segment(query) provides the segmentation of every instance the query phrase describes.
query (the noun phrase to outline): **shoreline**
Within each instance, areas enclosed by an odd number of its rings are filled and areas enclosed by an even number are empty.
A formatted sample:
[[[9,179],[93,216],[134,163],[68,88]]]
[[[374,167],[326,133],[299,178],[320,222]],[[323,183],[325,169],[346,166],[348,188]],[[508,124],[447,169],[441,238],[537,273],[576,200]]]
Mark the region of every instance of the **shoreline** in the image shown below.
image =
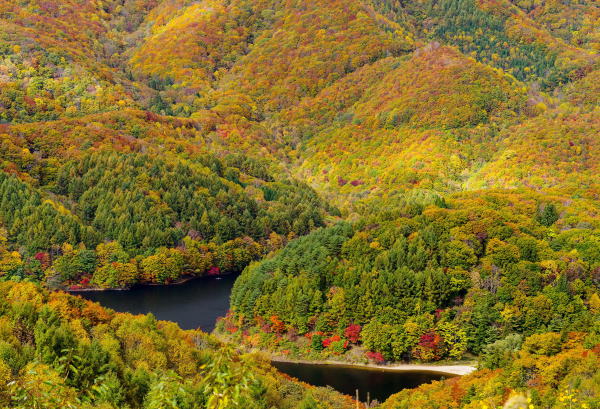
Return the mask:
[[[475,366],[464,364],[442,364],[438,365],[434,364],[392,364],[388,365],[366,364],[361,364],[329,360],[321,361],[301,360],[289,359],[278,356],[268,355],[271,362],[306,364],[313,365],[327,365],[343,367],[361,368],[367,370],[379,370],[391,372],[405,372],[418,371],[429,372],[448,375],[459,376],[467,375],[477,370]]]
[[[230,273],[226,274],[216,275],[211,276],[207,275],[201,276],[191,276],[183,277],[173,282],[164,284],[158,283],[139,283],[127,288],[88,288],[72,289],[66,288],[61,290],[70,293],[92,292],[115,291],[128,291],[133,289],[137,287],[147,287],[174,286],[181,285],[193,280],[207,278],[222,278],[230,275],[235,273]]]

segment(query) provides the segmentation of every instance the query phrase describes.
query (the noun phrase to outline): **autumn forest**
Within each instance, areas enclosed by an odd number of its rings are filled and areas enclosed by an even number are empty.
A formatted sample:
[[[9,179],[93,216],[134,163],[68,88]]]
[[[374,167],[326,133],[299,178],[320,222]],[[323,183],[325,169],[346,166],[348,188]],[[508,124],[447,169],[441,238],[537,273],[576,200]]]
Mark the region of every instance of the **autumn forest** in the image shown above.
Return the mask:
[[[581,409],[600,408],[600,4],[589,0],[0,0],[0,408],[153,409],[350,409],[358,406],[385,409]],[[118,312],[80,297],[87,292],[181,285],[192,279],[216,278],[235,275],[228,308],[211,334],[147,316]],[[311,385],[277,371],[269,363],[273,359],[389,367],[396,365],[472,365],[472,373],[397,391],[383,402],[359,402],[331,388]]]

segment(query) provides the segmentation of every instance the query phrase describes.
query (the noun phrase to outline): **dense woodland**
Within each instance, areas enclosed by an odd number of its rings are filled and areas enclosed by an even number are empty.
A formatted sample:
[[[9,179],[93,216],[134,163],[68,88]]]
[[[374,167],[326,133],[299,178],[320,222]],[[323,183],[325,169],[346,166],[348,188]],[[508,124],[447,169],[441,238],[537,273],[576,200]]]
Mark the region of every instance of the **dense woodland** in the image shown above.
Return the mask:
[[[288,239],[322,225],[325,212],[323,203],[309,187],[292,181],[275,182],[261,165],[239,156],[228,157],[224,162],[213,156],[196,157],[189,162],[174,158],[171,162],[141,154],[98,153],[85,156],[78,162],[69,161],[56,169],[55,176],[45,187],[50,197],[45,199],[40,192],[15,178],[5,174],[0,175],[1,216],[7,232],[23,254],[23,260],[3,274],[23,279],[30,276],[47,279],[53,286],[69,282],[73,288],[89,285],[113,288],[130,286],[138,282],[163,283],[175,281],[183,275],[221,274],[240,271],[251,261],[279,247]],[[242,174],[239,168],[246,168],[260,177]]]
[[[192,277],[242,272],[231,296],[231,312],[218,323],[217,336],[240,347],[304,359],[330,359],[366,363],[477,360],[480,370],[468,376],[435,383],[391,397],[382,408],[600,408],[599,348],[600,340],[600,8],[595,0],[199,0],[0,0],[0,406],[19,408],[71,407],[78,408],[343,408],[351,402],[330,390],[312,389],[284,378],[254,355],[242,355],[208,335],[144,317],[119,314],[53,290],[127,288],[140,284],[177,282]]]
[[[521,193],[478,192],[453,196],[448,202],[436,196],[412,198],[384,213],[374,212],[354,224],[344,223],[317,231],[292,243],[273,257],[249,267],[236,282],[232,296],[232,306],[237,315],[227,322],[229,332],[238,333],[235,324],[254,324],[258,331],[240,335],[245,342],[276,348],[296,356],[319,352],[325,355],[340,355],[353,344],[360,344],[377,355],[370,356],[374,360],[388,360],[461,358],[466,351],[479,354],[490,344],[512,334],[528,335],[550,331],[564,333],[594,326],[597,319],[600,254],[600,234],[592,225],[567,225],[578,210]]]
[[[63,293],[50,293],[30,283],[7,283],[0,283],[0,329],[2,336],[0,343],[0,406],[18,409],[47,408],[124,408],[173,409],[196,408],[314,408],[318,407],[335,408],[352,408],[351,400],[325,388],[312,388],[281,377],[267,362],[255,356],[239,355],[229,346],[221,344],[216,338],[199,331],[183,331],[176,324],[157,320],[151,315],[143,316],[116,313],[91,302]]]

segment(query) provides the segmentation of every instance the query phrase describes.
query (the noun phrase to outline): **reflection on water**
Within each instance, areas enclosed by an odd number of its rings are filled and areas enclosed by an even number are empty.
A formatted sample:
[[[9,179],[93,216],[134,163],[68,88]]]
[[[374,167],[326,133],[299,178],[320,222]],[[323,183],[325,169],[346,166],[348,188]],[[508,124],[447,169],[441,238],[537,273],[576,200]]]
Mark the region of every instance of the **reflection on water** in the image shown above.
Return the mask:
[[[125,291],[115,291],[83,292],[77,294],[120,312],[129,312],[135,314],[145,314],[151,312],[159,319],[177,322],[184,329],[194,329],[199,328],[210,333],[214,328],[216,319],[225,315],[228,311],[231,289],[237,275],[229,275],[221,277],[205,277],[192,280],[182,284],[169,286],[141,286]]]

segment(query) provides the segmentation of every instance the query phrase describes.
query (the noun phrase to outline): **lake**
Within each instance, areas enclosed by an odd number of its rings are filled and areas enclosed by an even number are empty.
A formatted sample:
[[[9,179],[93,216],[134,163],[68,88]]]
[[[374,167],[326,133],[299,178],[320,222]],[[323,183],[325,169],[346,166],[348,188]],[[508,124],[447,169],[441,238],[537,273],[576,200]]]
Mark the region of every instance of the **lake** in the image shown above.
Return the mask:
[[[127,290],[88,291],[75,293],[89,300],[98,302],[102,305],[120,312],[129,312],[135,314],[153,313],[159,320],[166,320],[176,322],[184,329],[195,329],[199,328],[206,332],[213,331],[217,318],[225,316],[229,307],[229,299],[232,287],[237,275],[228,275],[220,277],[204,277],[193,279],[181,284],[166,286],[160,285],[140,286]]]
[[[116,290],[85,292],[75,293],[117,311],[138,314],[153,313],[158,319],[176,322],[184,329],[194,329],[198,328],[210,333],[215,327],[216,319],[225,315],[228,310],[230,293],[237,274],[220,277],[206,277],[194,279],[181,284],[169,286],[141,286],[125,291]],[[406,388],[410,388],[449,376],[426,371],[398,372],[387,370],[346,366],[280,362],[272,362],[276,368],[285,373],[307,383],[318,386],[329,386],[343,393],[354,396],[355,390],[359,389],[360,400],[366,401],[368,391],[371,399],[384,400],[392,394]]]

